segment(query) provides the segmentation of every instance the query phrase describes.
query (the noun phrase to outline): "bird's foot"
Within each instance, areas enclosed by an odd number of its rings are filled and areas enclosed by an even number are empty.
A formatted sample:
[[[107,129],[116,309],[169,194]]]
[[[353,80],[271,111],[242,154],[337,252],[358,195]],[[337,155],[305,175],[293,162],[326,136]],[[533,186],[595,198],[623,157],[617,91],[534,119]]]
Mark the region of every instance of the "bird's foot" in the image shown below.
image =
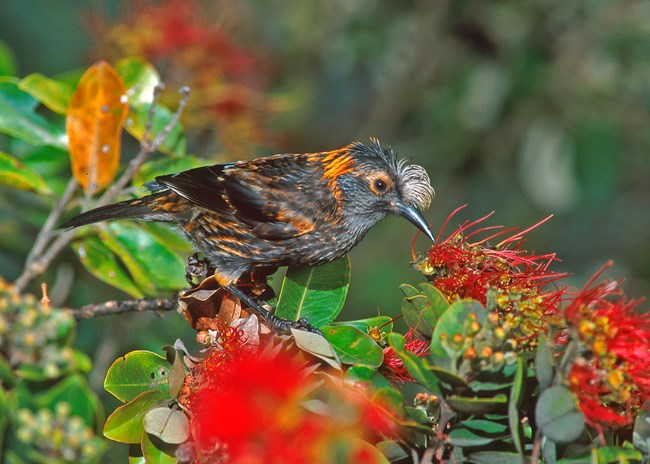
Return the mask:
[[[313,333],[322,334],[320,330],[312,325],[304,318],[294,321],[289,320],[279,317],[265,309],[256,299],[247,294],[235,284],[223,287],[230,293],[246,303],[250,310],[265,321],[272,327],[278,331],[282,332],[286,332],[292,329],[303,330]]]
[[[201,258],[199,253],[194,253],[186,259],[186,270],[185,277],[191,288],[195,288],[199,285],[194,283],[194,278],[200,279],[205,276],[208,276],[215,271],[210,264],[205,258]]]

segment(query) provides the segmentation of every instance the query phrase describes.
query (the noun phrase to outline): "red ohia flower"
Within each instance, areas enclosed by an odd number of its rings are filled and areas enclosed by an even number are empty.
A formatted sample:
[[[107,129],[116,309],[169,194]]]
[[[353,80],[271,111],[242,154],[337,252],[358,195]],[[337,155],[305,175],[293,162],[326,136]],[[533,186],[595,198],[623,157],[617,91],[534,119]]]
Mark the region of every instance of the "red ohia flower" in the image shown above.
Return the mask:
[[[593,425],[618,426],[630,424],[639,408],[650,396],[650,313],[638,314],[635,309],[640,301],[628,300],[619,288],[620,281],[606,281],[593,285],[595,281],[607,267],[611,266],[611,262],[605,265],[569,303],[563,311],[570,329],[570,337],[579,344],[582,356],[576,360],[568,376],[571,389],[576,395],[585,418]]]
[[[389,346],[383,349],[383,362],[381,367],[386,377],[396,383],[415,382],[415,381],[406,368],[402,360],[397,356],[392,347]],[[419,357],[428,355],[430,345],[430,341],[420,339],[414,336],[414,332],[411,328],[405,335],[405,342],[404,346],[405,350]]]

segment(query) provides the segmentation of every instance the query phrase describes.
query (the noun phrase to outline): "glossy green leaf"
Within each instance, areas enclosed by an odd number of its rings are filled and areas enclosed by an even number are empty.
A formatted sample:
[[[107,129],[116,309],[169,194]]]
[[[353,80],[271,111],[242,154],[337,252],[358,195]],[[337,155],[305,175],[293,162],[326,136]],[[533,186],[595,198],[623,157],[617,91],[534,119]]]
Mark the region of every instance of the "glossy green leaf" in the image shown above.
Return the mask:
[[[389,344],[393,349],[396,355],[401,359],[410,375],[418,382],[425,387],[429,389],[432,393],[440,394],[440,387],[438,378],[430,372],[423,360],[414,354],[406,350],[404,337],[400,334],[393,332],[389,334],[387,339]]]
[[[40,176],[40,175],[10,155],[0,151],[0,184],[12,188],[23,190],[29,190],[44,194],[50,194],[51,190],[46,183]]]
[[[142,58],[136,57],[128,57],[121,60],[116,64],[115,69],[122,79],[129,90],[129,99],[132,104],[136,103],[147,104],[151,102],[153,93],[155,86],[161,83],[161,79],[159,73],[152,65]]]
[[[463,300],[452,304],[441,316],[436,325],[432,336],[431,349],[431,356],[434,360],[439,359],[445,359],[456,354],[448,352],[448,349],[443,346],[441,337],[444,333],[450,341],[456,333],[465,337],[468,318],[475,317],[479,324],[484,325],[486,320],[487,315],[484,307],[479,303],[475,301]]]
[[[86,269],[93,275],[99,279],[123,291],[136,298],[140,298],[144,297],[144,293],[136,286],[132,279],[119,263],[112,251],[97,237],[88,237],[83,240],[73,243],[72,248]]]
[[[343,325],[339,326],[322,326],[323,335],[334,348],[341,362],[347,364],[360,364],[373,367],[377,367],[381,365],[383,360],[383,349],[368,335],[353,327]]]
[[[129,448],[128,461],[129,464],[147,464],[142,451],[142,444],[129,444],[128,447]]]
[[[476,464],[523,464],[525,462],[519,454],[499,451],[482,451],[470,454],[468,458],[469,462]]]
[[[0,76],[13,76],[17,74],[17,69],[16,60],[14,55],[11,49],[7,46],[6,42],[0,40]]]
[[[389,462],[396,462],[401,460],[406,459],[410,456],[398,443],[392,440],[385,440],[376,444],[377,449],[379,449]]]
[[[447,399],[447,403],[457,412],[468,415],[478,415],[497,412],[503,412],[507,410],[508,396],[500,394],[490,398],[452,396]]]
[[[104,436],[115,441],[126,443],[140,443],[144,432],[143,425],[143,418],[148,411],[164,403],[166,398],[165,394],[158,390],[150,390],[142,393],[136,397],[130,402],[118,408],[108,417],[103,430]]]
[[[175,451],[177,447],[164,442],[158,438],[150,435],[145,432],[143,435],[141,442],[141,449],[143,457],[143,464],[173,464],[178,462],[175,456]]]
[[[143,421],[143,425],[145,432],[156,437],[169,444],[178,444],[182,443],[188,439],[190,434],[190,425],[186,415],[178,409],[171,409],[167,407],[160,407],[149,410],[145,415]]]
[[[520,418],[520,410],[523,400],[525,384],[525,362],[522,356],[518,356],[516,364],[517,370],[510,393],[508,408],[509,426],[512,439],[516,449],[523,459],[524,454],[523,441],[523,433],[522,424]]]
[[[373,329],[377,329],[381,327],[380,331],[386,333],[391,332],[393,327],[392,318],[387,316],[377,316],[358,320],[350,321],[333,322],[331,325],[336,326],[345,325],[357,328],[359,330],[365,333],[369,333],[369,330]]]
[[[159,295],[158,289],[180,289],[186,285],[185,274],[185,264],[183,259],[171,252],[159,239],[136,224],[122,221],[123,222],[111,222],[104,231],[100,232],[100,236],[108,248],[119,257],[129,271],[134,280],[145,293],[154,296]]]
[[[35,403],[38,408],[46,408],[54,410],[59,402],[67,402],[70,406],[71,416],[78,416],[82,418],[87,426],[94,427],[98,424],[103,422],[104,412],[100,401],[96,394],[91,390],[85,378],[78,374],[73,374],[68,376],[53,386],[45,390],[40,394],[35,397]]]
[[[535,410],[537,425],[548,439],[560,444],[570,443],[578,438],[582,433],[584,426],[584,419],[582,413],[577,409],[575,396],[564,385],[558,385],[549,388],[542,392],[537,402]]]
[[[298,348],[322,360],[337,370],[341,370],[341,362],[334,347],[332,345],[323,335],[303,330],[291,329],[291,333]]]
[[[535,361],[536,376],[541,390],[543,391],[549,387],[553,381],[554,369],[553,359],[547,338],[544,334],[540,334],[538,338],[538,346]]]
[[[348,256],[344,257],[320,266],[310,266],[290,267],[285,276],[278,299],[276,315],[285,319],[294,320],[305,318],[317,328],[330,323],[338,316],[343,307],[348,290],[350,275],[350,262]]]
[[[63,149],[67,149],[65,130],[63,121],[59,124],[51,122],[39,114],[35,110],[38,105],[38,101],[18,87],[19,79],[0,78],[0,132],[19,138],[32,145],[47,145]]]
[[[145,391],[154,390],[167,395],[169,391],[168,376],[172,366],[167,361],[164,357],[152,352],[143,350],[137,350],[117,359],[110,367],[105,377],[104,388],[110,393],[123,402],[130,401]]]
[[[464,378],[449,370],[436,366],[430,366],[426,359],[423,359],[424,364],[428,369],[431,372],[442,382],[447,384],[453,387],[462,388],[467,388],[468,385]]]
[[[27,93],[53,111],[60,114],[66,114],[67,108],[75,89],[69,84],[52,79],[38,73],[34,73],[27,76],[20,81],[18,87]]]
[[[508,426],[502,423],[491,420],[483,419],[467,419],[460,422],[462,426],[468,429],[473,430],[480,433],[488,435],[500,435],[507,436],[508,432]]]

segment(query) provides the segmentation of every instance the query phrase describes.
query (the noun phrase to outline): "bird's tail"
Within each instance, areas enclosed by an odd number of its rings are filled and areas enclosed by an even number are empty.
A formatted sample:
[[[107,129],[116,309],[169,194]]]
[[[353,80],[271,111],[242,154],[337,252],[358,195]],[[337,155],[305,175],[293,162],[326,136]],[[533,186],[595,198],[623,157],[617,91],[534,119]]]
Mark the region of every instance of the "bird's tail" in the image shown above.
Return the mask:
[[[59,228],[74,228],[107,220],[124,219],[139,219],[149,221],[154,221],[165,222],[174,220],[167,214],[155,211],[151,206],[166,192],[161,192],[149,195],[145,197],[128,200],[113,204],[102,206],[83,213],[63,223]]]

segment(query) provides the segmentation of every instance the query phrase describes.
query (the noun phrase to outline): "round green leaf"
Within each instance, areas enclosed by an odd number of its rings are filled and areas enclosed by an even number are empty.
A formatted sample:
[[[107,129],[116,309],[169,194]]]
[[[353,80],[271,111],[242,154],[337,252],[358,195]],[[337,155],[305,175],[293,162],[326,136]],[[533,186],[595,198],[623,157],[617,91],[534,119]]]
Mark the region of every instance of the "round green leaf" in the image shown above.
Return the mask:
[[[143,419],[146,413],[153,408],[162,404],[166,400],[166,395],[160,391],[156,390],[152,390],[141,393],[130,402],[116,409],[108,418],[105,424],[103,432],[106,437],[115,441],[126,443],[140,443],[144,432],[143,425]]]
[[[558,385],[549,388],[542,393],[539,398],[535,408],[537,425],[548,439],[559,444],[571,443],[581,435],[584,427],[584,419],[582,413],[577,409],[575,396],[564,386]]]
[[[189,422],[186,415],[182,412],[178,410],[165,407],[159,407],[148,411],[144,417],[143,424],[144,429],[147,433],[160,438],[163,442],[171,444],[178,444],[182,443],[188,439],[190,433]]]
[[[276,315],[285,319],[294,320],[305,318],[317,328],[330,323],[338,316],[343,307],[348,290],[350,274],[350,262],[348,256],[344,257],[320,266],[302,266],[289,268],[283,281],[276,310]]]
[[[466,321],[471,314],[476,315],[476,320],[479,324],[484,325],[487,317],[486,310],[481,304],[476,301],[463,300],[455,303],[448,307],[437,322],[432,336],[431,345],[431,356],[435,359],[446,359],[450,355],[441,342],[441,335],[446,334],[449,341],[456,333],[465,337]]]
[[[129,353],[115,361],[108,370],[104,383],[104,388],[110,393],[123,402],[130,401],[145,391],[154,390],[167,395],[169,390],[168,376],[172,366],[167,361],[164,357],[152,352],[143,350],[138,350]]]
[[[347,364],[360,364],[378,368],[382,364],[383,358],[383,349],[368,335],[353,327],[343,325],[341,326],[326,326],[322,327],[323,334],[327,340],[334,348],[341,362]]]

